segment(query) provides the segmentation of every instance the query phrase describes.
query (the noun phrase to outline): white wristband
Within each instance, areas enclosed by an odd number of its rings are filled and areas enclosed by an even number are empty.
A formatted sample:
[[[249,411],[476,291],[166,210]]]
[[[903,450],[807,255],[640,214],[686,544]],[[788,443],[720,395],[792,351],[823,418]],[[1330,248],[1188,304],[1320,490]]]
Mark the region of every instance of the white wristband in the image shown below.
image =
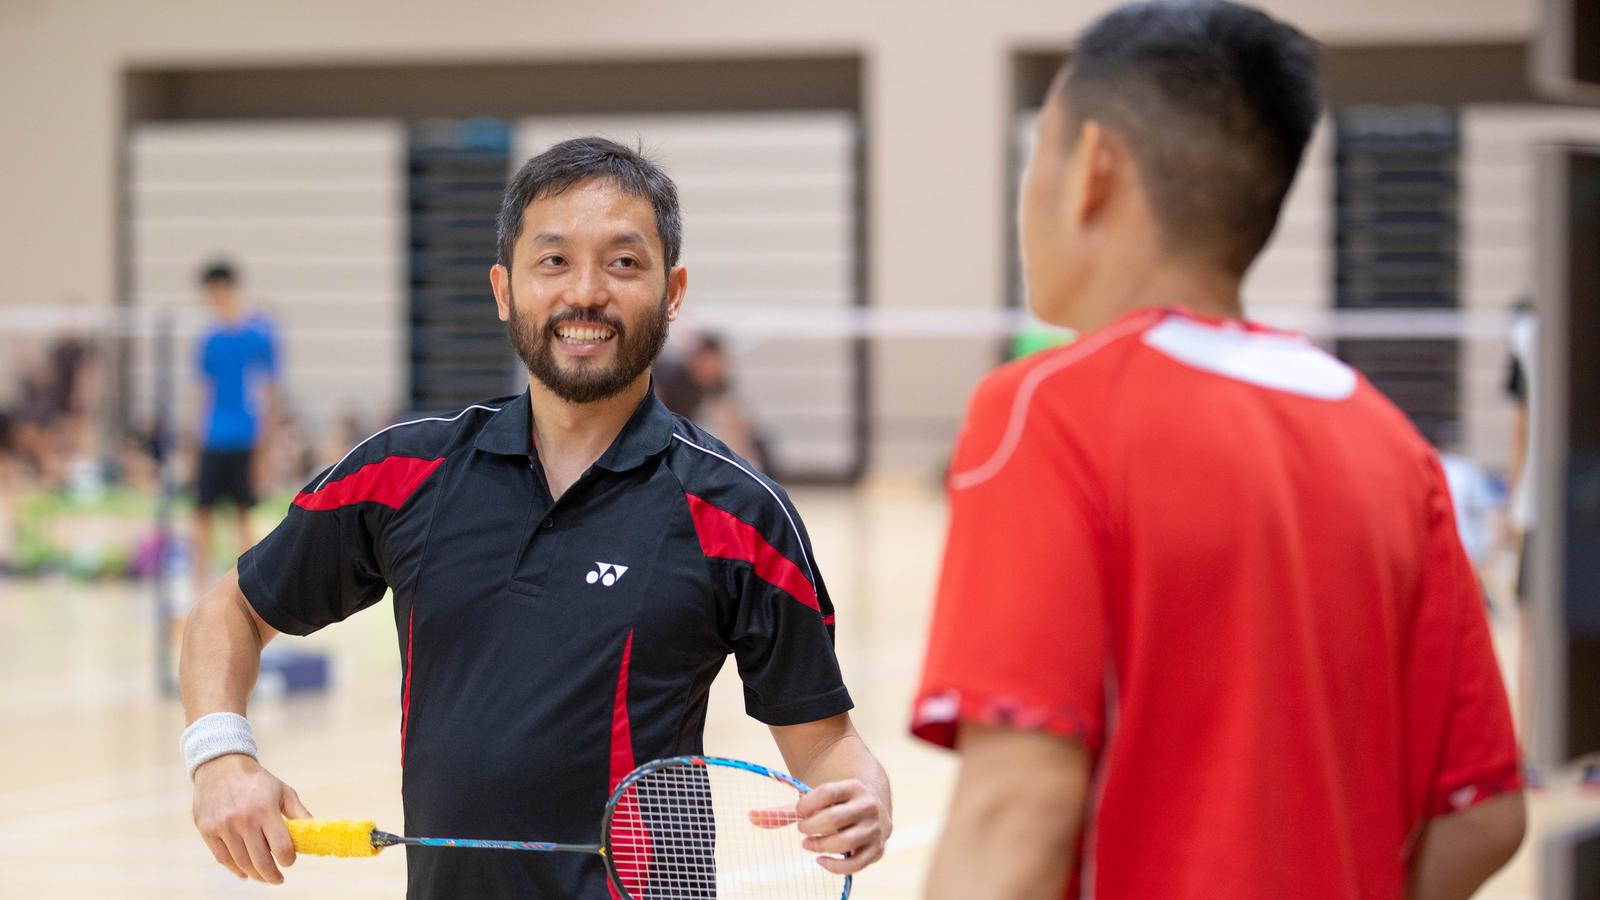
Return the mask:
[[[241,754],[256,758],[257,750],[248,721],[243,716],[229,712],[217,712],[200,717],[183,732],[180,745],[191,779],[199,766],[220,756],[231,754]]]

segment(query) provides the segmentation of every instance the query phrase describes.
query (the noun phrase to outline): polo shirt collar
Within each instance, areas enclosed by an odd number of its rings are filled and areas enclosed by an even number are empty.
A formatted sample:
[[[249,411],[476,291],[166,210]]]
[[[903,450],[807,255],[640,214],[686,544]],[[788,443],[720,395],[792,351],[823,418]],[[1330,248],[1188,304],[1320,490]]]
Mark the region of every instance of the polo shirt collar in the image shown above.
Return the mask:
[[[595,464],[612,472],[625,472],[637,467],[666,448],[674,430],[672,413],[656,397],[652,380],[650,389],[610,446]],[[533,451],[531,435],[532,418],[530,393],[526,391],[493,413],[480,431],[474,445],[479,449],[494,454],[528,457]]]
[[[673,415],[657,397],[652,379],[649,390],[618,436],[595,464],[612,472],[626,472],[638,467],[651,457],[663,451],[668,445],[674,430]]]
[[[511,400],[491,415],[480,431],[474,443],[478,449],[495,454],[528,457],[532,453],[531,430],[531,402],[528,390]]]

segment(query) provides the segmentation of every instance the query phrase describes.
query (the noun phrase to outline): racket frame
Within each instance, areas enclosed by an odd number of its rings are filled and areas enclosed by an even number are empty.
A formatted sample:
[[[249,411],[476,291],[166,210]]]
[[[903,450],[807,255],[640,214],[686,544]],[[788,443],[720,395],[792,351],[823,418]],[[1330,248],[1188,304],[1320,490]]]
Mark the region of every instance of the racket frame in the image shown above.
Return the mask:
[[[611,828],[613,817],[619,803],[630,787],[654,772],[666,768],[677,766],[719,767],[745,771],[788,785],[802,795],[812,792],[810,786],[786,773],[757,764],[730,758],[695,755],[686,755],[655,760],[639,766],[622,779],[606,804],[602,827],[600,854],[605,862],[608,878],[614,890],[625,900],[637,900],[629,892],[617,868],[612,850]],[[852,887],[852,875],[845,875],[840,900],[848,900]]]

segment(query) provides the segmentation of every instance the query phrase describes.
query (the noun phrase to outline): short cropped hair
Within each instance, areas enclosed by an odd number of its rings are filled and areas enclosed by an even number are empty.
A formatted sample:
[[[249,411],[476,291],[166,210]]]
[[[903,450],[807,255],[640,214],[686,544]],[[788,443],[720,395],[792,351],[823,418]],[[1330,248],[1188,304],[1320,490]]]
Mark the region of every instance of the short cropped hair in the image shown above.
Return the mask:
[[[1155,0],[1122,6],[1089,25],[1057,82],[1056,101],[1066,103],[1068,141],[1075,140],[1085,122],[1093,120],[1126,138],[1170,251],[1200,257],[1242,275],[1270,237],[1321,110],[1320,48],[1300,31],[1256,9],[1224,0]]]
[[[525,209],[536,200],[557,195],[576,185],[597,178],[610,180],[625,192],[649,201],[654,211],[657,228],[669,268],[677,264],[682,245],[682,220],[676,185],[661,168],[638,151],[601,137],[589,136],[561,142],[528,160],[507,184],[497,221],[497,261],[502,265],[511,265],[514,246],[521,233]]]
[[[229,260],[217,259],[207,263],[201,268],[198,281],[201,286],[208,287],[221,284],[232,285],[237,284],[237,273],[235,267]]]

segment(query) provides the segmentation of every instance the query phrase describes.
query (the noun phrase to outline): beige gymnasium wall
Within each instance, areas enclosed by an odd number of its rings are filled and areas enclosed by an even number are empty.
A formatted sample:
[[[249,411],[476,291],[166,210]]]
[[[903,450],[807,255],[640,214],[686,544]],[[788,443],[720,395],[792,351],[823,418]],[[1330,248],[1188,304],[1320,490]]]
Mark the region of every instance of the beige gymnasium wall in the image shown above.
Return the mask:
[[[0,304],[46,304],[76,293],[109,305],[117,291],[118,169],[123,71],[143,67],[693,58],[854,54],[864,60],[863,113],[868,135],[869,302],[878,306],[993,307],[1003,303],[1006,265],[1007,163],[1012,58],[1020,50],[1057,48],[1109,3],[1074,0],[995,0],[960,4],[914,0],[813,0],[775,3],[734,0],[540,2],[364,0],[196,3],[191,0],[5,0],[0,3],[0,180]],[[1527,39],[1536,15],[1536,0],[1281,0],[1262,4],[1331,44],[1507,42]],[[873,409],[893,409],[907,420],[960,405],[993,349],[938,345],[890,347],[873,361]],[[872,456],[879,469],[922,469],[933,463],[938,441],[912,430],[878,427]]]

